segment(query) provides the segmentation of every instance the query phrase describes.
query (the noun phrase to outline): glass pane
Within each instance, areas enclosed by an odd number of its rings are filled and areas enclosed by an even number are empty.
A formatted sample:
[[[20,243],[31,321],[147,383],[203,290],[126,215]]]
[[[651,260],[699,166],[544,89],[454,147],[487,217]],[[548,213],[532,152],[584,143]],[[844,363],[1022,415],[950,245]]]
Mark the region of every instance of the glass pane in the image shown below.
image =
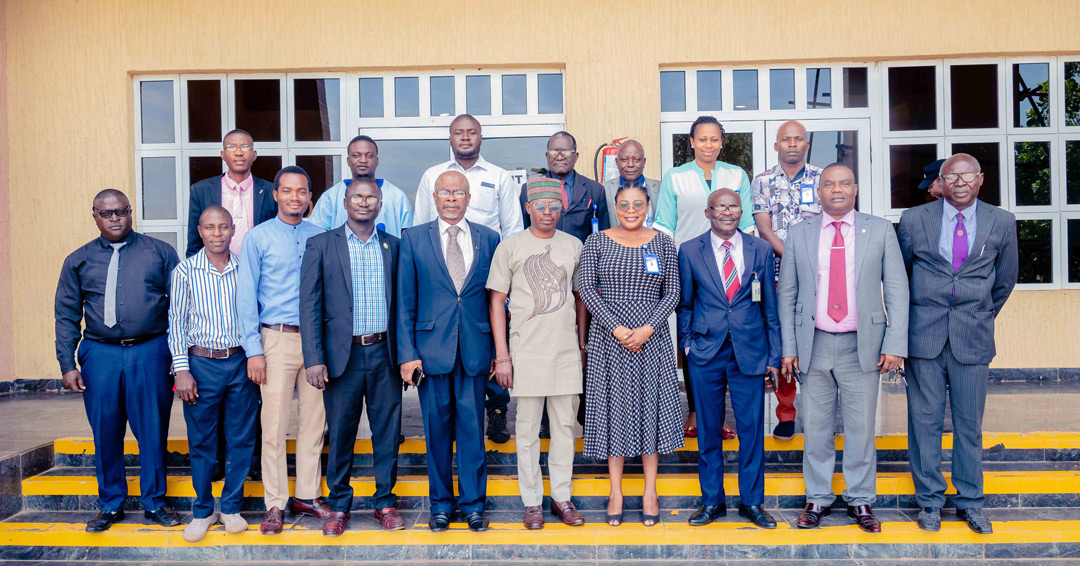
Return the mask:
[[[722,82],[721,71],[717,70],[709,71],[697,71],[696,75],[697,81],[697,107],[699,111],[718,111],[722,110],[721,90]]]
[[[340,155],[297,155],[296,164],[307,172],[311,180],[312,199],[313,203],[329,188],[341,180],[342,170]]]
[[[221,142],[223,137],[221,119],[222,115],[221,92],[221,81],[216,79],[210,80],[187,80],[188,143],[214,143]]]
[[[1002,169],[1000,161],[1000,147],[998,142],[974,142],[972,143],[953,143],[952,148],[953,153],[966,153],[976,158],[979,162],[983,175],[983,183],[980,189],[978,198],[983,201],[996,206],[1001,206],[1002,177]]]
[[[1052,243],[1053,221],[1048,219],[1037,219],[1035,220],[1017,220],[1019,267],[1018,283],[1053,283],[1052,259],[1053,255]]]
[[[384,116],[383,78],[359,78],[360,112],[361,118],[376,118]]]
[[[558,114],[563,113],[564,109],[563,94],[563,78],[562,74],[540,74],[538,77],[538,110],[540,114]]]
[[[1063,89],[1065,101],[1065,122],[1066,126],[1080,126],[1080,62],[1068,62],[1064,64],[1064,84]]]
[[[530,169],[546,167],[545,152],[547,148],[548,136],[540,137],[526,137],[484,138],[483,143],[483,155],[486,160],[507,170],[516,177],[520,177],[520,182],[525,183],[527,173]]]
[[[951,85],[951,127],[956,129],[973,128],[997,128],[1000,124],[998,112],[998,66],[993,64],[983,65],[953,65],[949,68]]]
[[[456,111],[455,88],[455,77],[451,76],[437,76],[430,78],[430,112],[431,116],[454,116]]]
[[[795,73],[794,69],[770,69],[770,108],[774,110],[781,109],[793,109],[796,107],[795,100]]]
[[[683,71],[660,71],[661,109],[662,112],[681,112],[686,110],[685,76]]]
[[[1050,119],[1049,96],[1049,63],[1023,63],[1013,65],[1012,105],[1013,104],[1014,127],[1047,127],[1051,125]]]
[[[146,220],[177,220],[177,186],[175,157],[143,157],[142,161],[142,218]]]
[[[753,133],[726,133],[724,137],[724,144],[720,159],[725,162],[740,166],[750,176],[753,169]],[[673,166],[678,166],[686,163],[694,159],[689,143],[689,134],[673,134]]]
[[[855,174],[857,180],[859,178],[858,163],[858,149],[857,130],[847,131],[812,131],[807,134],[810,147],[807,154],[807,161],[812,165],[823,168],[828,165],[838,163],[848,166]]]
[[[921,67],[893,67],[888,70],[889,106],[889,129],[893,131],[926,130],[933,130],[937,128],[936,115],[936,89],[935,68],[931,66]]]
[[[864,67],[856,67],[854,68],[844,68],[844,108],[868,108],[868,70]]]
[[[1014,142],[1016,206],[1048,206],[1052,204],[1051,181],[1051,142]]]
[[[255,141],[281,142],[281,82],[277,79],[244,79],[235,81],[236,128],[243,129],[251,133]]]
[[[518,115],[527,113],[527,88],[525,75],[504,75],[502,78],[502,111],[504,115]]]
[[[144,235],[152,237],[167,243],[177,250],[180,255],[184,254],[178,249],[177,236],[177,232],[142,232]]]
[[[734,106],[735,110],[758,110],[758,82],[756,70],[735,70],[733,74],[734,98]]]
[[[340,128],[341,124],[340,107],[340,79],[294,79],[294,104],[296,141],[341,141]]]
[[[256,160],[252,165],[252,173],[255,177],[266,180],[272,183],[277,173],[282,169],[283,165],[282,157],[278,155],[259,155]]]
[[[928,190],[917,189],[918,184],[924,179],[923,168],[938,159],[936,144],[921,144],[919,145],[894,145],[889,147],[890,163],[890,200],[892,208],[907,208],[920,205],[935,200],[929,194]]]
[[[811,68],[806,70],[807,76],[807,109],[820,109],[832,107],[831,94],[832,85],[831,82],[831,69],[827,68]]]
[[[140,85],[141,100],[140,105],[142,143],[175,143],[174,101],[173,96],[173,81],[142,81]]]
[[[433,165],[447,161],[450,155],[448,140],[378,140],[380,163],[378,171],[379,177],[387,179],[400,188],[413,199],[421,177],[426,170]],[[487,160],[487,150],[488,140],[484,140],[484,155]]]
[[[395,87],[395,115],[398,117],[419,117],[419,77],[396,77],[394,81]]]
[[[1065,168],[1066,204],[1080,204],[1080,140],[1068,140],[1064,142],[1065,144]]]
[[[220,176],[224,171],[224,164],[219,156],[195,156],[189,157],[188,164],[189,179],[192,185],[201,180]]]
[[[1080,219],[1068,219],[1067,224],[1067,257],[1068,281],[1072,283],[1080,282]]]
[[[491,77],[487,75],[466,76],[466,95],[467,113],[474,116],[487,115],[491,115]]]

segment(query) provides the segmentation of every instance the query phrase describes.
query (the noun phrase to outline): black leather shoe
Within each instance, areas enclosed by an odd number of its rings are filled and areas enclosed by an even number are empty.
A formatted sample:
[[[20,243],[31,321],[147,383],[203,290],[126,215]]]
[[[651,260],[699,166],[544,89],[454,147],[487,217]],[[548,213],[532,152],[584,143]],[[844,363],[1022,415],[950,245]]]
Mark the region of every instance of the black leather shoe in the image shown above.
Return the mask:
[[[149,519],[165,527],[171,527],[179,525],[181,521],[179,515],[165,504],[160,507],[151,511],[144,511],[144,516]]]
[[[941,528],[941,521],[940,508],[927,507],[921,509],[917,517],[917,524],[920,529],[932,532],[938,532]]]
[[[821,518],[831,515],[831,508],[811,503],[808,502],[798,518],[796,526],[799,528],[808,529],[817,528],[820,524]]]
[[[790,441],[793,437],[795,433],[795,424],[793,420],[791,421],[787,421],[779,422],[774,429],[773,433],[774,439],[781,441]]]
[[[450,518],[448,513],[432,513],[429,522],[429,527],[432,532],[441,532],[445,531],[449,528]]]
[[[992,524],[989,518],[984,515],[981,509],[957,509],[957,514],[958,518],[965,520],[969,528],[974,532],[978,534],[993,534]]]
[[[488,526],[488,520],[483,512],[474,512],[467,514],[466,518],[469,529],[475,532],[482,532],[487,530]]]
[[[506,442],[510,439],[510,434],[508,430],[505,410],[501,409],[494,409],[488,412],[487,435],[488,439],[496,443],[501,444]]]
[[[773,529],[777,528],[777,524],[773,517],[760,505],[747,506],[740,503],[738,512],[740,516],[747,518],[757,526],[761,528],[769,529]]]
[[[872,511],[870,505],[860,505],[858,506],[848,506],[847,514],[851,518],[855,519],[861,530],[870,533],[881,533],[881,524]]]
[[[709,524],[718,518],[726,516],[727,511],[725,503],[717,505],[703,505],[689,518],[688,523],[693,526],[703,526]]]
[[[89,533],[98,533],[106,531],[111,527],[113,523],[120,521],[124,519],[124,511],[120,510],[115,512],[107,511],[101,511],[92,519],[86,523],[85,531]]]

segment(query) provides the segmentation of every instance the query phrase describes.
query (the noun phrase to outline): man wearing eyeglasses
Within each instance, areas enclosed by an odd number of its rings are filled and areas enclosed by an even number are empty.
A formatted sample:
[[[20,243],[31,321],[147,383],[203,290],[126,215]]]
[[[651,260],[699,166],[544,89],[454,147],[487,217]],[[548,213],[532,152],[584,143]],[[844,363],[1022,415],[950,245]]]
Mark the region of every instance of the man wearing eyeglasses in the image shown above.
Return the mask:
[[[347,188],[350,184],[364,180],[374,180],[381,191],[382,199],[375,226],[381,226],[383,231],[399,238],[403,230],[412,226],[413,222],[412,205],[403,191],[388,180],[374,177],[379,164],[378,147],[376,143],[370,136],[358,135],[351,140],[347,147],[347,163],[352,175],[350,179],[346,179],[327,189],[319,198],[312,213],[306,220],[327,230],[333,230],[345,224],[348,218],[347,207],[341,207]]]
[[[1018,279],[1018,247],[1015,215],[977,199],[983,180],[980,164],[973,156],[961,153],[951,156],[940,168],[943,198],[905,211],[900,218],[899,243],[910,279],[910,326],[907,380],[909,451],[916,500],[921,510],[916,521],[921,529],[939,531],[947,484],[941,471],[943,422],[948,394],[954,432],[951,480],[957,491],[952,500],[959,515],[975,533],[992,534],[992,522],[981,512],[984,504],[982,464],[982,422],[987,388],[988,366],[996,354],[994,334],[995,322]]]
[[[546,156],[548,174],[563,183],[567,199],[567,203],[559,218],[557,229],[576,237],[583,243],[590,234],[609,228],[611,219],[608,208],[608,200],[603,186],[593,180],[577,175],[574,169],[579,156],[575,138],[567,132],[561,130],[550,137],[547,146]],[[523,215],[525,228],[529,227],[531,222],[526,209],[528,183],[522,183],[520,191],[520,204]]]
[[[70,254],[63,263],[55,297],[55,344],[64,387],[83,395],[87,416],[94,434],[99,513],[86,524],[86,532],[101,533],[123,518],[128,487],[124,466],[124,437],[128,423],[138,439],[140,459],[140,496],[146,518],[167,527],[178,525],[181,518],[165,504],[166,484],[165,449],[173,397],[169,369],[171,357],[167,341],[170,277],[179,260],[174,249],[164,242],[132,231],[131,205],[122,191],[106,189],[95,195],[91,212],[101,235]]]
[[[642,145],[634,139],[625,140],[619,145],[616,157],[616,164],[620,177],[606,180],[603,184],[606,200],[609,226],[614,226],[618,224],[615,208],[615,198],[620,186],[637,183],[645,188],[650,201],[655,207],[659,193],[660,181],[646,178],[643,173],[646,161],[645,153]],[[645,223],[645,227],[651,227],[654,217],[654,207],[650,207]]]

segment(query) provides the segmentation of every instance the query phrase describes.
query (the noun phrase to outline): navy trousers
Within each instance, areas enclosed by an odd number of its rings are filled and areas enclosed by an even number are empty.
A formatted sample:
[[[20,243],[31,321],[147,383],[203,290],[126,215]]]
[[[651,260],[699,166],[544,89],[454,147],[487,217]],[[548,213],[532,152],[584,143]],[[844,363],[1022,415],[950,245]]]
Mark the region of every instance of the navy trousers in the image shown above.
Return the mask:
[[[226,448],[224,486],[221,493],[220,506],[222,513],[233,514],[240,512],[244,486],[254,452],[259,393],[258,386],[248,379],[246,357],[242,352],[222,360],[210,359],[193,355],[189,357],[190,370],[196,382],[198,397],[195,404],[184,404],[183,408],[188,437],[192,479],[196,497],[192,509],[194,518],[207,518],[214,512],[214,499],[211,480],[217,455],[217,440],[219,432],[225,436]]]
[[[78,351],[78,360],[86,389],[82,395],[93,434],[96,453],[95,464],[98,485],[100,510],[114,512],[122,510],[128,493],[123,460],[126,428],[129,423],[138,442],[141,466],[140,471],[141,502],[144,510],[154,510],[165,504],[166,482],[165,453],[171,407],[173,402],[172,379],[168,372],[172,360],[165,335],[134,346],[113,345],[87,340],[81,342]]]
[[[764,501],[764,376],[751,376],[740,372],[732,350],[731,340],[727,339],[714,358],[702,366],[690,360],[687,367],[692,386],[698,427],[699,465],[699,477],[703,505],[717,505],[726,503],[724,487],[724,463],[721,431],[725,415],[725,392],[729,387],[739,443],[739,475],[738,482],[741,502],[745,505],[762,505]]]
[[[510,398],[510,394],[508,390],[502,387],[493,379],[485,379],[485,394],[486,400],[483,406],[488,413],[497,409],[502,411],[505,415],[507,411]]]
[[[353,344],[344,374],[328,379],[323,396],[329,435],[326,481],[330,492],[328,503],[333,512],[346,512],[351,510],[354,491],[350,484],[355,444],[363,409],[366,404],[372,435],[373,463],[375,484],[374,503],[376,509],[396,506],[396,497],[393,492],[397,477],[399,440],[401,425],[402,381],[392,370],[387,342],[383,342],[370,345]]]
[[[426,440],[430,507],[432,513],[451,513],[456,505],[452,481],[452,464],[456,445],[459,495],[456,499],[457,508],[464,513],[483,512],[486,499],[487,472],[486,467],[486,447],[484,439],[484,402],[486,375],[465,375],[459,352],[452,374],[425,377],[418,388]]]

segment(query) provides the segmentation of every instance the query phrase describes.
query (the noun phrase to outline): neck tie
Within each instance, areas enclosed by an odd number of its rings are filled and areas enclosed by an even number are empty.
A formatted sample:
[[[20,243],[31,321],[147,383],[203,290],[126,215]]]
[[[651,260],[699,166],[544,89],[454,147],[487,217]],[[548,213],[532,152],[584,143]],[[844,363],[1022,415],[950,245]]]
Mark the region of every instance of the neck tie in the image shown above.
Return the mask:
[[[960,268],[969,255],[968,244],[968,235],[964,225],[964,217],[962,213],[958,213],[956,217],[956,224],[954,229],[952,249],[952,264],[954,272],[958,272]]]
[[[733,244],[729,241],[725,241],[722,245],[724,252],[723,266],[722,270],[725,292],[729,304],[733,299],[740,287],[740,283],[734,261],[732,255]]]
[[[830,262],[830,274],[828,295],[829,315],[834,321],[839,322],[847,316],[847,296],[845,244],[841,231],[842,221],[831,222],[835,231],[831,249]]]
[[[119,242],[110,244],[113,250],[107,271],[107,276],[104,301],[104,322],[107,327],[111,328],[115,326],[117,322],[116,313],[116,295],[118,272],[119,249],[126,245],[126,242]]]
[[[464,283],[466,272],[462,250],[456,236],[461,232],[461,228],[457,226],[450,226],[447,230],[449,241],[447,245],[446,256],[446,261],[449,274],[455,286],[456,290],[460,293]]]

